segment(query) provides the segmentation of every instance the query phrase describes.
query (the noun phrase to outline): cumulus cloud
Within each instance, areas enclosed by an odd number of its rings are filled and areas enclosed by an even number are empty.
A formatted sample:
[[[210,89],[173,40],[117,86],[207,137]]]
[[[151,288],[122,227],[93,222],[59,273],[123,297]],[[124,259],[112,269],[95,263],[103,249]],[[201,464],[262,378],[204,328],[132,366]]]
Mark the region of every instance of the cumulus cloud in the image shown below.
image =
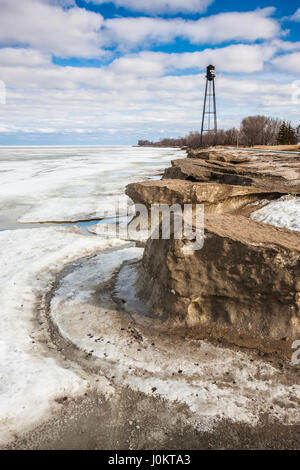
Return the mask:
[[[145,43],[168,43],[179,37],[189,40],[192,44],[200,44],[209,42],[212,44],[218,44],[227,41],[237,40],[254,41],[261,39],[271,39],[281,34],[279,23],[274,19],[270,17],[274,12],[274,8],[266,8],[250,12],[237,12],[223,13],[199,19],[195,21],[189,20],[184,20],[179,18],[171,19],[140,17],[136,18],[132,17],[126,17],[110,19],[105,22],[104,30],[107,43],[116,43],[128,48]]]
[[[294,53],[282,55],[278,57],[273,60],[274,65],[281,70],[294,74],[300,74],[300,52],[294,52]]]
[[[75,0],[0,0],[0,42],[4,47],[0,51],[0,79],[7,84],[7,98],[5,108],[5,119],[1,126],[0,132],[15,135],[36,133],[52,135],[54,144],[56,134],[69,134],[71,141],[76,135],[97,137],[108,135],[119,135],[119,143],[136,142],[137,136],[155,138],[160,135],[182,135],[192,129],[199,129],[203,96],[205,67],[211,62],[217,66],[217,95],[221,118],[220,127],[235,124],[247,113],[280,112],[279,117],[293,116],[290,98],[291,85],[288,72],[297,73],[299,62],[299,43],[280,40],[281,31],[279,22],[272,18],[273,8],[240,13],[230,12],[193,20],[179,18],[141,17],[103,19],[102,15],[77,7]],[[178,36],[194,44],[211,43],[211,47],[194,52],[166,53],[144,50],[155,43],[170,43]],[[98,58],[105,48],[111,49],[111,63],[97,67],[73,66],[73,60],[65,66],[54,64],[51,56],[87,58]],[[174,8],[181,2],[187,8],[194,8],[198,2],[128,1],[128,3],[154,8]],[[275,75],[264,73],[266,63],[273,74],[275,65],[278,70]],[[246,76],[254,72],[257,76]],[[286,54],[276,56],[280,51]],[[259,39],[264,41],[251,44]]]
[[[300,50],[300,41],[293,42],[289,41],[284,41],[280,39],[276,39],[271,42],[271,44],[278,50],[285,51]]]
[[[127,74],[144,75],[160,75],[177,70],[192,69],[204,70],[208,63],[214,63],[218,71],[225,72],[250,73],[263,71],[265,61],[269,61],[276,51],[276,47],[264,45],[250,45],[238,44],[222,48],[212,49],[206,49],[202,51],[190,53],[171,53],[149,52],[145,51],[131,56],[124,56],[116,60],[111,64],[110,69],[118,73]]]
[[[0,62],[1,66],[17,66],[15,67],[26,66],[30,67],[45,66],[51,64],[53,58],[48,54],[44,54],[39,51],[34,50],[30,49],[18,48],[2,48],[0,51]]]
[[[178,12],[187,13],[201,13],[206,11],[207,7],[215,1],[213,0],[184,0],[186,1],[178,0],[111,0],[116,6],[139,12],[154,13],[174,13]],[[100,4],[109,3],[109,0],[87,0],[90,2],[96,4]]]
[[[0,7],[1,11],[0,20],[0,42],[5,45],[13,45],[17,44],[28,47],[28,46],[62,57],[97,57],[100,53],[100,40],[99,31],[103,23],[103,19],[101,15],[86,10],[81,8],[72,7],[73,2],[63,0],[59,1],[47,0],[26,0],[26,2],[18,0],[0,0]],[[69,8],[62,8],[62,6],[72,6]]]
[[[163,129],[166,135],[181,135],[193,129],[199,129],[204,89],[204,78],[203,74],[182,77],[176,76],[150,77],[127,77],[109,72],[109,80],[102,81],[104,75],[98,75],[98,87],[81,88],[79,84],[92,77],[87,70],[82,70],[75,80],[72,88],[61,90],[50,88],[42,92],[35,88],[21,91],[9,90],[5,112],[5,123],[6,133],[38,132],[42,129],[51,129],[51,133],[81,135],[94,133],[98,138],[101,133],[116,132],[120,142],[136,141],[137,135],[143,135],[157,137]],[[291,97],[291,84],[287,81],[280,83],[263,77],[238,79],[234,76],[219,76],[216,84],[218,104],[220,110],[220,127],[239,123],[239,118],[249,113],[258,113],[277,114],[278,105],[282,106],[279,117],[284,117],[292,114]],[[63,71],[66,80],[70,71]],[[232,109],[233,105],[235,110],[233,116]],[[111,138],[110,143],[115,141]]]
[[[252,12],[230,13],[224,13],[199,19],[195,21],[178,18],[169,19],[144,17],[123,17],[104,20],[101,15],[76,6],[72,0],[28,0],[24,2],[17,0],[0,0],[1,15],[0,20],[0,42],[6,46],[14,45],[35,49],[61,57],[79,57],[90,58],[99,57],[103,52],[104,47],[109,48],[114,45],[122,49],[127,50],[139,48],[143,45],[149,45],[153,43],[169,43],[179,36],[195,44],[210,43],[217,44],[227,41],[237,40],[252,41],[259,39],[270,39],[280,34],[280,27],[278,22],[271,17],[274,8],[266,8]]]
[[[161,77],[167,74],[174,74],[180,71],[186,71],[187,76],[190,69],[203,72],[210,61],[216,65],[218,74],[223,72],[232,73],[244,73],[262,72],[265,62],[270,60],[276,51],[275,47],[267,45],[250,45],[238,44],[216,49],[206,49],[202,51],[190,53],[167,53],[144,51],[137,54],[126,55],[116,59],[109,65],[101,68],[85,67],[60,66],[52,64],[49,56],[42,55],[39,51],[8,48],[0,50],[0,75],[8,87],[27,89],[57,89],[98,88],[110,91],[117,89],[123,89],[124,84],[138,88],[140,79],[150,77]],[[178,79],[186,86],[187,78],[179,77]]]
[[[298,8],[298,9],[292,17],[291,19],[294,21],[300,21],[300,8]]]

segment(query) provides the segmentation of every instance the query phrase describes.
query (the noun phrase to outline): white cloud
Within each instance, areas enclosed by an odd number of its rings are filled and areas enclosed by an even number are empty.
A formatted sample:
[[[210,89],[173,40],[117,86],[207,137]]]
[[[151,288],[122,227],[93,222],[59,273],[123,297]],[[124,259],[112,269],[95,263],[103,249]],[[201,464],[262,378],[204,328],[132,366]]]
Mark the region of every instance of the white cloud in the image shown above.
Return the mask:
[[[251,12],[231,13],[223,13],[206,18],[202,18],[193,24],[189,25],[187,36],[192,42],[197,43],[208,41],[215,44],[230,40],[236,40],[243,39],[249,41],[254,41],[258,39],[269,39],[274,37],[280,33],[280,28],[278,22],[270,17],[274,12],[274,8],[267,8]]]
[[[116,60],[111,64],[109,68],[118,74],[132,75],[141,76],[160,76],[164,74],[167,65],[164,61],[164,57],[169,55],[158,53],[145,52],[137,55],[129,56],[124,56]]]
[[[111,2],[120,7],[124,7],[130,10],[141,12],[152,13],[174,13],[178,12],[187,13],[201,13],[206,11],[207,7],[215,1],[213,0],[184,0],[186,1],[178,0],[111,0]],[[95,4],[100,4],[109,3],[109,0],[86,0]]]
[[[5,133],[51,133],[55,140],[55,134],[105,135],[109,132],[119,136],[118,142],[135,141],[138,134],[157,137],[163,128],[168,135],[184,134],[190,130],[199,128],[204,89],[204,73],[182,76],[162,75],[167,70],[191,67],[200,60],[199,53],[185,54],[165,54],[145,52],[117,60],[106,68],[64,67],[51,64],[32,67],[31,63],[20,66],[8,65],[1,68],[0,73],[8,85],[7,102],[4,109],[5,113]],[[266,46],[253,46],[237,45],[220,49],[203,51],[203,62],[211,54],[219,54],[213,58],[220,60],[216,82],[218,107],[221,121],[219,126],[238,124],[240,117],[252,113],[277,114],[279,107],[279,117],[293,116],[293,108],[291,102],[291,85],[286,74],[278,75],[277,81],[260,75],[251,79],[232,75],[222,76],[221,67],[226,68],[226,62],[231,63],[230,67],[240,67],[238,57],[245,54],[245,67],[253,53],[252,67],[259,68],[263,60],[274,52]]]
[[[52,5],[63,7],[66,7],[75,6],[76,4],[75,0],[38,0],[42,3],[46,3]]]
[[[60,7],[74,4],[70,1],[36,0],[26,0],[26,2],[18,0],[0,0],[0,7],[1,11],[0,20],[0,42],[6,45],[17,45],[28,46],[49,53],[63,57],[96,57],[100,55],[100,40],[99,31],[103,23],[103,19],[101,15],[82,9],[75,7],[64,9]]]
[[[270,60],[276,51],[275,47],[264,45],[248,45],[238,44],[221,48],[211,49],[190,53],[175,53],[169,54],[157,52],[149,52],[145,51],[138,54],[124,56],[115,60],[108,66],[99,68],[85,67],[58,66],[51,63],[50,57],[43,55],[38,51],[8,48],[0,50],[0,76],[7,86],[19,89],[76,89],[81,87],[107,90],[111,92],[116,89],[121,90],[125,85],[139,88],[139,79],[150,77],[161,77],[166,74],[193,68],[202,72],[211,61],[217,68],[217,73],[226,72],[248,73],[259,72],[263,70],[265,62]],[[179,77],[180,82],[187,84],[185,78]]]
[[[199,19],[195,21],[178,18],[169,19],[142,17],[130,17],[116,18],[104,20],[101,15],[75,6],[72,0],[27,0],[26,2],[18,0],[0,0],[1,15],[0,20],[0,42],[6,46],[14,46],[29,47],[43,52],[62,57],[79,57],[90,58],[99,57],[103,53],[103,46],[110,47],[114,45],[125,50],[138,48],[146,44],[171,42],[177,37],[181,37],[195,44],[207,43],[218,44],[227,41],[269,39],[281,34],[279,23],[270,17],[275,9],[267,8],[253,12],[231,13],[224,13]]]
[[[238,124],[241,117],[251,113],[269,113],[284,118],[295,115],[297,111],[290,102],[292,76],[286,72],[297,73],[300,61],[298,44],[279,39],[282,32],[278,22],[271,18],[273,8],[253,12],[220,14],[195,21],[178,18],[116,18],[104,20],[101,15],[78,8],[73,0],[0,0],[0,42],[6,46],[0,50],[0,78],[7,85],[7,97],[0,132],[12,135],[38,133],[52,136],[55,144],[55,134],[86,135],[100,136],[113,135],[120,142],[137,141],[137,136],[155,138],[163,132],[167,135],[182,135],[192,129],[198,129],[201,118],[205,67],[210,61],[217,66],[217,96],[220,119],[220,126]],[[121,56],[108,65],[99,67],[58,66],[52,63],[52,56],[93,58],[99,56],[103,47],[117,46],[116,55]],[[211,47],[196,52],[168,53],[146,51],[131,53],[153,43],[168,43],[180,36],[194,44],[211,43]],[[258,39],[266,39],[260,44],[235,43],[225,47],[215,47],[225,41],[253,42]],[[291,53],[276,57],[279,50]],[[186,0],[185,6],[191,8],[193,3]],[[257,73],[246,79],[243,74]],[[198,74],[188,74],[192,67]],[[175,75],[184,70],[185,76]],[[153,4],[142,0],[139,4]],[[273,63],[278,69],[275,75]]]
[[[33,67],[50,65],[52,60],[51,56],[47,54],[44,54],[39,51],[34,50],[30,49],[18,48],[2,48],[0,51],[0,62],[1,66],[18,66],[16,67],[24,66]]]
[[[73,89],[57,90],[51,89],[45,90],[31,89],[21,92],[9,91],[5,114],[5,123],[6,133],[38,132],[42,129],[50,129],[54,139],[54,134],[96,134],[116,132],[120,143],[130,137],[134,143],[137,135],[158,136],[163,128],[166,135],[182,135],[193,129],[199,129],[204,88],[204,74],[181,77],[177,76],[133,78],[110,73],[110,78],[101,89],[92,88],[84,89],[79,87],[79,80]],[[221,127],[228,123],[238,125],[240,118],[252,113],[266,113],[276,116],[280,105],[279,117],[292,116],[293,112],[291,101],[291,84],[262,79],[238,79],[234,76],[219,76],[216,84],[217,90],[217,100]],[[82,71],[82,81],[86,76],[86,71]],[[114,144],[114,138],[109,141]]]
[[[292,42],[288,41],[284,41],[280,39],[276,39],[271,42],[271,43],[275,48],[279,50],[284,51],[300,50],[300,41]]]
[[[203,70],[209,63],[213,63],[219,72],[253,73],[262,71],[264,67],[264,63],[269,60],[274,54],[276,50],[275,48],[270,46],[252,45],[237,44],[222,48],[212,49],[207,49],[200,52],[177,54],[171,54],[171,65],[180,69],[195,67]]]
[[[166,43],[171,42],[177,37],[181,37],[188,40],[194,44],[200,44],[205,43],[218,44],[227,41],[237,40],[254,41],[258,39],[271,39],[277,37],[282,33],[278,22],[269,16],[275,11],[272,7],[250,12],[238,12],[224,13],[199,19],[195,21],[189,20],[184,20],[180,18],[174,19],[153,18],[143,17],[136,18],[128,17],[109,19],[105,22],[106,43],[113,43],[122,45],[123,48],[129,48],[146,43]]]
[[[298,8],[298,9],[295,13],[291,18],[293,21],[300,21],[300,8]]]
[[[294,52],[294,53],[282,55],[278,57],[273,60],[274,65],[279,68],[279,69],[287,72],[296,74],[300,74],[300,52]]]
[[[190,53],[171,53],[171,54],[151,52],[143,52],[129,56],[125,56],[115,60],[109,68],[117,73],[147,76],[148,75],[157,76],[169,72],[193,68],[200,70],[204,70],[209,63],[213,63],[217,68],[217,72],[227,72],[250,73],[262,71],[264,67],[264,63],[272,58],[277,48],[271,46],[238,44],[222,48],[212,49],[207,49],[202,51]]]

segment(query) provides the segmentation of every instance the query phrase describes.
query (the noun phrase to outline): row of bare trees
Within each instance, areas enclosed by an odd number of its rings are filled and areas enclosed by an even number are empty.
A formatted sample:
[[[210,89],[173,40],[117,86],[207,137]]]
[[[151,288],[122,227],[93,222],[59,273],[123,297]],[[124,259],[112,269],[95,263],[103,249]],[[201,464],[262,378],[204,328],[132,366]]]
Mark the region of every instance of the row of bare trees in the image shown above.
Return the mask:
[[[233,128],[226,130],[219,130],[216,134],[212,132],[204,135],[202,141],[203,146],[219,145],[224,146],[233,146],[238,145],[243,146],[266,145],[276,145],[277,143],[292,144],[296,143],[300,141],[300,126],[293,128],[288,124],[289,128],[294,132],[285,133],[286,137],[286,141],[282,142],[282,127],[287,124],[278,119],[265,116],[257,116],[250,116],[243,119],[239,129]],[[186,146],[190,148],[197,148],[201,146],[201,134],[198,132],[192,132],[187,136],[182,138],[172,139],[163,139],[159,142],[139,141],[139,145],[144,146],[151,146],[164,147],[177,146],[182,147]]]

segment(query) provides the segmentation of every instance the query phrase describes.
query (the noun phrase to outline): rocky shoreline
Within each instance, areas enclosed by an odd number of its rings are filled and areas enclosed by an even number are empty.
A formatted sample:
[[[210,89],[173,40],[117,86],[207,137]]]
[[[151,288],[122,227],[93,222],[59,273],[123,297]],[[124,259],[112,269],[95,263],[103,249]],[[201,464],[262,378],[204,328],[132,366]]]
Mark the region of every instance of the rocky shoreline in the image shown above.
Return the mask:
[[[187,158],[173,161],[172,167],[165,169],[162,181],[135,183],[127,186],[126,193],[137,203],[144,204],[149,207],[153,204],[204,204],[205,214],[205,240],[203,248],[190,254],[182,250],[188,240],[148,240],[141,265],[142,281],[138,287],[141,298],[151,298],[151,310],[171,325],[183,325],[194,337],[218,339],[237,345],[274,353],[290,358],[292,354],[292,343],[300,337],[300,319],[299,286],[300,262],[299,233],[285,228],[279,228],[249,219],[249,215],[268,201],[276,200],[283,195],[296,195],[300,193],[300,165],[299,156],[265,152],[219,150],[190,150]]]
[[[203,248],[191,254],[182,250],[185,240],[147,240],[144,250],[135,246],[131,239],[117,241],[108,234],[106,241],[101,235],[88,237],[69,227],[60,228],[62,240],[66,245],[62,264],[52,257],[41,269],[37,263],[31,263],[33,271],[22,272],[22,278],[38,279],[33,298],[28,300],[21,289],[16,301],[19,310],[31,320],[25,325],[31,342],[27,353],[59,368],[60,378],[66,374],[73,380],[68,387],[55,388],[49,397],[36,396],[36,405],[41,406],[40,416],[25,408],[26,427],[21,423],[19,411],[3,424],[0,447],[10,449],[300,449],[300,398],[299,367],[291,363],[291,342],[299,337],[299,232],[252,220],[253,212],[299,192],[284,191],[289,185],[299,189],[298,160],[278,176],[278,165],[268,162],[282,183],[279,190],[269,168],[267,188],[263,183],[265,169],[256,177],[253,163],[251,170],[252,185],[214,181],[213,173],[207,182],[207,171],[195,173],[195,163],[207,161],[190,157],[173,162],[172,169],[166,169],[163,179],[130,184],[126,191],[133,201],[150,207],[154,203],[177,204],[202,203],[205,209],[205,242]],[[43,228],[44,237],[50,235],[55,247],[58,242],[49,228]],[[28,257],[34,250],[34,239],[28,239]],[[241,178],[244,170],[237,164],[231,164]],[[74,252],[73,238],[81,249]],[[220,149],[218,158],[225,159]],[[15,233],[15,245],[20,242]],[[19,407],[25,402],[19,397]],[[251,160],[251,154],[243,157]]]
[[[288,362],[275,356],[223,345],[216,341],[203,341],[187,337],[184,329],[170,330],[158,319],[140,313],[136,307],[131,288],[138,276],[138,261],[123,263],[131,249],[135,258],[138,254],[136,248],[120,248],[116,251],[107,250],[71,264],[58,275],[49,292],[43,294],[38,307],[37,323],[41,324],[39,335],[41,346],[68,370],[78,374],[85,384],[85,393],[76,398],[67,394],[56,398],[56,409],[51,418],[16,438],[4,448],[11,449],[187,449],[298,449],[300,441],[298,370]],[[93,272],[106,264],[113,253],[119,253],[114,265],[120,271],[101,280],[94,277],[95,291],[84,301],[75,304],[69,295],[80,283],[84,298],[91,287],[85,276],[86,266]]]

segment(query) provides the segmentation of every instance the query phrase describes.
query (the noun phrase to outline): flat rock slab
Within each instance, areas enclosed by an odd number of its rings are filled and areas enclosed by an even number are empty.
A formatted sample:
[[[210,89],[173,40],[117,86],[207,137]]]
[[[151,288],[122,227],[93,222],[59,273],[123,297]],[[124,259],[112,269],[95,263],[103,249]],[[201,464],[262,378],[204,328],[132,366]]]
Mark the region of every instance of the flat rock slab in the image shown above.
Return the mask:
[[[198,181],[207,182],[216,182],[230,185],[253,186],[269,191],[276,191],[283,194],[291,193],[296,194],[300,194],[300,159],[299,155],[285,154],[275,154],[264,152],[259,153],[226,151],[218,151],[194,153],[188,155],[192,158],[179,159],[172,162],[172,168],[167,168],[163,177],[167,179],[171,178],[189,180],[194,182]]]
[[[181,205],[194,203],[200,204],[204,204],[207,212],[230,212],[235,211],[249,204],[265,199],[273,199],[279,196],[278,192],[266,191],[265,189],[248,186],[229,185],[216,183],[203,183],[199,182],[195,183],[189,181],[178,179],[165,179],[157,181],[149,181],[129,184],[126,188],[126,194],[137,204],[143,204],[149,207],[153,204],[166,204],[170,205],[177,204]]]

